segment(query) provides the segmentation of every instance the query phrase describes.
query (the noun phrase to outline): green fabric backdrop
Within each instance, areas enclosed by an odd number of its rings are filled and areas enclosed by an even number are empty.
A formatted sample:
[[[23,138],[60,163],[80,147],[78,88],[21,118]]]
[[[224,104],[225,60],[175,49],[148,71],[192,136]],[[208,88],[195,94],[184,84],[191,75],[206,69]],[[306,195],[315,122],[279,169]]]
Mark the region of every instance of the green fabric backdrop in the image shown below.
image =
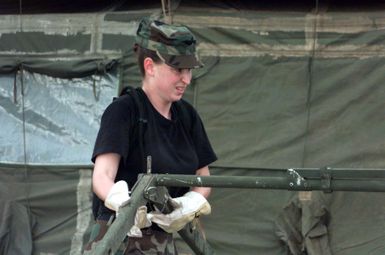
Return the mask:
[[[185,98],[197,107],[219,159],[211,166],[212,174],[253,176],[265,174],[256,168],[344,167],[355,168],[384,168],[385,143],[383,137],[385,128],[384,73],[385,57],[384,12],[322,12],[318,13],[279,11],[264,12],[228,9],[224,10],[188,8],[181,5],[174,13],[174,22],[182,22],[191,27],[199,39],[198,51],[206,65],[202,70],[197,70]],[[90,156],[99,118],[104,108],[123,85],[140,86],[140,78],[132,53],[131,46],[138,18],[144,15],[159,16],[160,10],[144,10],[111,14],[39,16],[24,16],[32,25],[17,33],[7,32],[16,16],[1,18],[0,59],[0,117],[3,127],[0,131],[0,176],[1,202],[18,212],[31,230],[32,254],[79,254],[88,234],[90,221]],[[210,199],[213,209],[212,215],[202,218],[208,240],[218,254],[253,254],[274,255],[299,254],[304,250],[311,255],[327,254],[344,255],[385,255],[385,210],[383,193],[343,192],[324,193],[263,190],[221,189],[213,189]],[[79,82],[87,87],[80,101],[75,95],[59,94]],[[97,98],[89,79],[92,73],[102,78]],[[51,21],[53,33],[44,32],[38,21]],[[25,62],[24,85],[20,81],[22,73],[13,74]],[[79,137],[88,129],[86,141],[74,139],[67,143],[67,137]],[[55,153],[56,148],[61,148],[63,157],[52,158],[49,153]],[[36,116],[52,124],[39,126]],[[49,106],[42,107],[46,98],[55,98]],[[0,240],[15,240],[4,235],[1,231]],[[53,118],[70,110],[71,114],[64,114],[66,118]],[[55,43],[59,38],[66,38],[66,43]],[[33,147],[48,153],[36,154]],[[42,95],[35,91],[37,85],[41,86]],[[63,81],[52,83],[51,76]],[[84,128],[71,130],[75,124]],[[24,249],[28,250],[31,244],[27,242]],[[61,22],[73,16],[73,21]],[[50,144],[48,150],[44,150],[45,143]],[[69,33],[63,35],[63,29],[68,29]],[[59,58],[61,62],[55,62],[53,56]],[[24,39],[28,39],[31,44],[26,45]],[[178,244],[186,249],[182,241]],[[32,55],[32,60],[24,55]]]

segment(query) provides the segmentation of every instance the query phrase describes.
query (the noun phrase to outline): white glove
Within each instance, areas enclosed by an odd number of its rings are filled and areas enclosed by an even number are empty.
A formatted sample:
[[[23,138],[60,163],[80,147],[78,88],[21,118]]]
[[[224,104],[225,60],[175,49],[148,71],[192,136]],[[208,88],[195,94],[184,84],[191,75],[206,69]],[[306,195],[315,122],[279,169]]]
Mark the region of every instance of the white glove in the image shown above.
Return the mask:
[[[199,216],[203,214],[206,215],[211,213],[211,207],[207,200],[198,192],[190,191],[185,194],[184,196],[172,199],[172,203],[176,208],[169,214],[163,214],[159,212],[153,212],[149,213],[149,218],[152,222],[157,223],[159,227],[160,227],[167,232],[170,233],[176,232],[182,229],[187,223],[191,222],[194,218]]]
[[[134,223],[130,230],[127,234],[130,237],[142,237],[142,233],[140,229],[144,228],[149,227],[152,225],[151,221],[148,219],[147,208],[146,206],[141,206],[137,209],[136,213]]]
[[[108,194],[106,199],[105,200],[104,205],[108,208],[115,211],[117,214],[119,209],[119,208],[127,204],[130,198],[129,193],[128,185],[125,181],[121,180],[121,181],[116,182],[112,187]]]

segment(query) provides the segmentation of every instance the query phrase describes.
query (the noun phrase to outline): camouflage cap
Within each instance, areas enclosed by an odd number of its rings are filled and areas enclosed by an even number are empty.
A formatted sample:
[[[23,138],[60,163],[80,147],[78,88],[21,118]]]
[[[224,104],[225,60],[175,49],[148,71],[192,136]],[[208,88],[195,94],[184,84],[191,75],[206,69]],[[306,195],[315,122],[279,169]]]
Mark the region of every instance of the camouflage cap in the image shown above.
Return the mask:
[[[148,18],[143,18],[140,23],[137,30],[136,40],[136,44],[144,48],[155,51],[160,58],[167,64],[176,68],[197,68],[203,66],[196,53],[196,40],[193,34],[186,26],[178,25],[171,25],[155,20],[151,20]]]

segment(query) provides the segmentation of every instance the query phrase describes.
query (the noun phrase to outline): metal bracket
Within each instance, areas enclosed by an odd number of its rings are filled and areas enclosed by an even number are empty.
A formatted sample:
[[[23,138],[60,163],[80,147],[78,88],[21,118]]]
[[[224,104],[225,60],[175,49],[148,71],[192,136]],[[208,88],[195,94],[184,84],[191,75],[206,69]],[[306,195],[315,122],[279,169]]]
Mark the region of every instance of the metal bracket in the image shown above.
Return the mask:
[[[150,186],[145,189],[144,193],[144,197],[161,212],[164,213],[170,213],[173,209],[173,208],[170,203],[171,197],[168,192],[167,188],[163,186]]]
[[[288,190],[292,190],[301,189],[308,187],[308,184],[304,177],[303,177],[294,169],[287,169],[288,188]]]

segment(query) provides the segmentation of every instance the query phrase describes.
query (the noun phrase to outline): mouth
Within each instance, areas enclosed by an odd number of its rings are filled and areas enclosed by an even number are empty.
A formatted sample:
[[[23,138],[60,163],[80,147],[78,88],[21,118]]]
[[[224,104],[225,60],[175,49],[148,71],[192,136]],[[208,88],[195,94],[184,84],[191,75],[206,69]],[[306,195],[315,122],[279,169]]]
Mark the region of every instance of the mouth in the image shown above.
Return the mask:
[[[185,87],[178,86],[177,88],[176,86],[176,91],[179,93],[183,94],[185,90]]]

